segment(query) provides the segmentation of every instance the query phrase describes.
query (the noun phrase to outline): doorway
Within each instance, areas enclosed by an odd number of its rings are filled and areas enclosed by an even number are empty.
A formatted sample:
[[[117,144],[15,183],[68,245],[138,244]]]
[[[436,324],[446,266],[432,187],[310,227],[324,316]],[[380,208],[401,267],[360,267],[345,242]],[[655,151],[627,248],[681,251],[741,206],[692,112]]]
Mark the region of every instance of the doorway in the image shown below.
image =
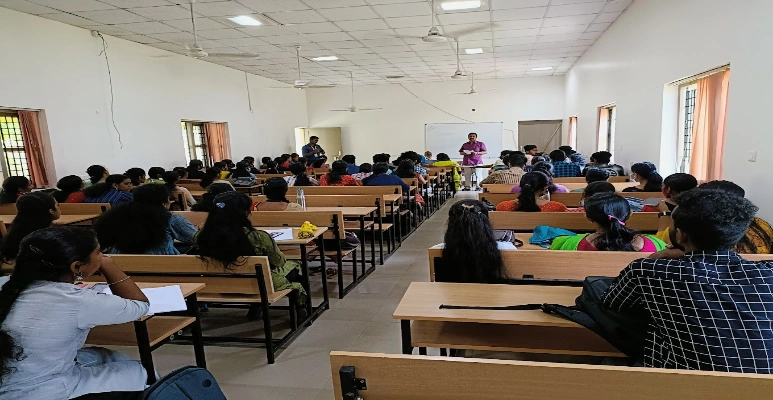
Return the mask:
[[[341,127],[336,127],[334,128],[296,128],[295,132],[296,140],[296,152],[300,154],[302,153],[301,148],[308,143],[311,136],[315,136],[319,137],[319,144],[325,151],[329,163],[342,157],[342,152]]]
[[[541,153],[547,153],[558,148],[561,144],[562,133],[561,133],[563,120],[536,120],[534,121],[519,121],[518,126],[518,142],[522,149],[526,145],[536,145],[538,149]]]

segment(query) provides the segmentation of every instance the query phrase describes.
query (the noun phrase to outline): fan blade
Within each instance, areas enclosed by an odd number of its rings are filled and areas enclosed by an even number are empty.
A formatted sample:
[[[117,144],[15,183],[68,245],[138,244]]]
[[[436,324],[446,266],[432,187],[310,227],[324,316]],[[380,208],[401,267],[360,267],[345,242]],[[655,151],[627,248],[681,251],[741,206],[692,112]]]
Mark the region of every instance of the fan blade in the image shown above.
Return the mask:
[[[331,109],[328,111],[343,112],[348,112],[352,110],[350,109]]]
[[[361,111],[367,111],[380,110],[383,108],[359,108],[356,110]]]
[[[464,36],[469,35],[491,29],[497,25],[493,23],[489,23],[487,24],[483,24],[475,27],[457,31],[451,31],[453,32],[446,31],[445,34],[446,37],[455,38],[460,38]]]

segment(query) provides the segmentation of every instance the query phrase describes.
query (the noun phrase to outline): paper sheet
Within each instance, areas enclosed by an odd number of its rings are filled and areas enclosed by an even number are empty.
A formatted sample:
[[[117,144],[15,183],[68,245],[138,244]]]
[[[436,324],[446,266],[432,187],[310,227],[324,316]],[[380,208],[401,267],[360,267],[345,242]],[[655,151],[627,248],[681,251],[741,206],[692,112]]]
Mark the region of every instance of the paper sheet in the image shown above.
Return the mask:
[[[285,229],[265,230],[265,232],[269,234],[275,241],[292,240],[294,239],[293,234],[292,228],[287,228]]]
[[[150,309],[146,315],[153,315],[153,314],[187,310],[187,307],[179,285],[173,285],[171,286],[167,286],[155,288],[148,288],[142,289],[142,291],[148,299],[150,303]],[[112,294],[112,292],[108,286],[101,292],[108,294]]]
[[[464,153],[468,155],[470,155],[474,152],[470,150],[463,150]]]

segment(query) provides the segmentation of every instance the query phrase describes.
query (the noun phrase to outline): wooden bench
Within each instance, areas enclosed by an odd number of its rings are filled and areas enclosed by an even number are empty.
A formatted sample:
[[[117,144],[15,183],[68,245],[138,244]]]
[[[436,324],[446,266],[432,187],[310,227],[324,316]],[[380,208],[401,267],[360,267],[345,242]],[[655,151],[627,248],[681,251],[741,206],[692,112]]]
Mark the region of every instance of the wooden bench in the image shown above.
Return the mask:
[[[584,213],[562,212],[489,212],[489,219],[494,229],[507,229],[517,231],[533,231],[536,226],[544,225],[578,232],[583,231],[589,232],[595,231],[595,227],[593,223],[587,219]],[[659,226],[658,213],[646,213],[638,212],[633,214],[626,222],[626,226],[640,232],[656,232]]]
[[[110,210],[111,206],[109,203],[60,203],[59,205],[60,211],[62,215],[98,215]],[[18,211],[15,204],[2,204],[0,207],[0,214],[5,215],[16,215]]]
[[[482,184],[483,192],[490,193],[511,193],[512,189],[517,185],[507,184]],[[638,183],[634,182],[619,182],[611,184],[618,190],[616,191],[621,191],[626,188],[638,185]],[[584,182],[580,183],[560,183],[571,191],[577,189],[584,189],[587,185],[587,183]]]
[[[587,183],[585,177],[562,177],[558,178],[553,178],[554,183],[558,184],[573,183]],[[610,176],[607,181],[611,183],[624,183],[630,181],[628,176]]]
[[[573,208],[580,207],[580,201],[582,198],[583,192],[573,192],[571,193],[555,193],[550,196],[550,200],[562,203],[568,207]],[[518,194],[510,193],[490,193],[482,192],[477,195],[481,201],[486,200],[496,206],[498,204],[503,201],[513,200],[517,198]],[[649,192],[617,192],[620,196],[635,198],[644,200],[652,198],[664,198],[663,193]]]
[[[595,400],[643,400],[666,399],[694,400],[766,399],[773,390],[773,376],[769,375],[592,365],[438,357],[422,357],[406,355],[358,353],[333,351],[330,356],[335,399],[354,400],[358,398],[400,400],[464,400],[473,399],[502,400],[546,400],[550,399]]]

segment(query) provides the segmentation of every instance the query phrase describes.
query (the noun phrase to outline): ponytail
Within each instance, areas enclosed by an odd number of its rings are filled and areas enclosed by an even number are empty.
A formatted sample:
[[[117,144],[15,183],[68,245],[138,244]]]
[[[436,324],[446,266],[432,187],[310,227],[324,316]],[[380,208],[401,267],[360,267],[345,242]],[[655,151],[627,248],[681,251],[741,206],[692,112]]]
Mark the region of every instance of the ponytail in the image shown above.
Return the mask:
[[[642,190],[645,192],[659,192],[662,190],[663,178],[658,172],[656,166],[650,162],[640,162],[642,163],[637,163],[631,166],[631,171],[636,174],[647,180],[647,182]]]
[[[638,233],[626,226],[626,222],[630,215],[631,211],[629,203],[621,196],[614,193],[603,192],[596,194],[585,200],[585,212],[588,219],[596,223],[603,229],[603,233],[594,241],[593,245],[600,251],[634,251],[633,242]]]

